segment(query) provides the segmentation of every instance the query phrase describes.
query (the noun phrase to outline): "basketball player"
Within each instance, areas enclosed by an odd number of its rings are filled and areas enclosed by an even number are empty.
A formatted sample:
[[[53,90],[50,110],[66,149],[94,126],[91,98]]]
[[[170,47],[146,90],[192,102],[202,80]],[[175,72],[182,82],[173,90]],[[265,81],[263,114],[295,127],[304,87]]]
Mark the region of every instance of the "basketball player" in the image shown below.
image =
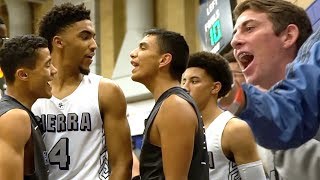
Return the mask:
[[[51,59],[47,41],[43,38],[32,35],[26,35],[15,37],[9,40],[0,51],[0,64],[4,74],[7,84],[7,91],[0,101],[0,180],[16,180],[21,179],[44,180],[48,179],[48,162],[46,149],[42,139],[42,135],[36,123],[35,117],[30,110],[33,103],[39,98],[49,98],[52,96],[50,83],[57,71],[51,63]]]
[[[222,56],[208,52],[200,52],[190,55],[188,66],[182,77],[182,87],[188,90],[190,94],[195,100],[201,112],[206,131],[207,147],[208,145],[210,167],[209,174],[211,179],[227,180],[234,179],[253,180],[261,180],[266,179],[263,168],[262,163],[259,158],[257,153],[256,146],[253,135],[249,126],[247,123],[235,117],[234,115],[227,111],[222,111],[217,105],[217,99],[227,94],[231,88],[232,82],[232,75],[227,61]]]
[[[55,6],[42,18],[39,28],[39,34],[48,40],[53,63],[59,71],[56,77],[52,82],[52,93],[53,95],[51,99],[41,99],[36,102],[33,107],[33,112],[39,117],[38,120],[45,132],[44,141],[48,150],[50,169],[49,179],[59,180],[62,179],[71,179],[92,180],[94,179],[127,180],[131,178],[132,159],[131,142],[129,127],[126,117],[126,103],[124,95],[119,86],[110,80],[91,73],[89,68],[97,46],[95,39],[95,31],[90,16],[90,11],[85,8],[84,4],[76,5],[70,3],[66,3],[59,6]]]
[[[144,38],[140,41],[139,46],[130,53],[133,68],[131,77],[133,81],[139,82],[145,85],[153,95],[156,103],[146,121],[146,125],[144,133],[143,144],[140,157],[140,174],[142,180],[157,179],[178,180],[208,180],[208,174],[207,153],[203,126],[201,118],[197,108],[190,95],[179,86],[182,73],[183,73],[187,64],[189,53],[189,48],[183,36],[175,32],[158,29],[151,29],[145,32]]]

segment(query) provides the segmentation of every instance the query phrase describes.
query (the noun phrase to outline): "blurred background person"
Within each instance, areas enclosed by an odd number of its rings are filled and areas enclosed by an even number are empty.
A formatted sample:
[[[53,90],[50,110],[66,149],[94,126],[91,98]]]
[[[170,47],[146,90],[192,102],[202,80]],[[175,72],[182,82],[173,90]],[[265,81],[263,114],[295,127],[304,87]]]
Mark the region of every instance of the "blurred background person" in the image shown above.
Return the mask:
[[[237,83],[241,84],[246,81],[239,64],[236,60],[233,53],[233,49],[231,50],[227,53],[222,56],[228,61],[229,65],[231,71],[233,76],[233,80],[239,82]]]

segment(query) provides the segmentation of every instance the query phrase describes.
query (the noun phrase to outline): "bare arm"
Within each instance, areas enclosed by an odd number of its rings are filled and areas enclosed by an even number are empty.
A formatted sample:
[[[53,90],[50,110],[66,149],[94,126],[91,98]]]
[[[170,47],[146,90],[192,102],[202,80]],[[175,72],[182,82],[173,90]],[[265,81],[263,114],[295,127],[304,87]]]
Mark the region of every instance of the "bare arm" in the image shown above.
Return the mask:
[[[99,100],[100,110],[103,118],[104,124],[104,128],[106,136],[106,142],[108,153],[108,159],[112,170],[110,180],[127,180],[131,178],[132,160],[131,139],[129,125],[126,116],[126,103],[124,95],[119,86],[118,86],[111,81],[107,79],[101,79],[99,86]]]
[[[230,153],[227,154],[233,154],[233,156],[237,164],[238,165],[239,165],[260,160],[260,159],[257,152],[256,145],[253,134],[249,126],[246,122],[239,119],[233,118],[227,124],[224,130],[222,139],[223,149],[225,151]]]
[[[233,118],[227,124],[224,130],[222,139],[223,149],[226,153],[229,158],[233,156],[238,167],[240,166],[245,168],[248,173],[250,168],[250,174],[244,177],[241,169],[239,169],[242,179],[249,180],[261,179],[261,180],[266,178],[264,174],[263,166],[257,151],[257,147],[254,138],[253,134],[249,126],[246,122],[239,119]]]
[[[140,163],[138,158],[132,150],[133,160],[132,173],[132,177],[134,177],[140,175],[140,171],[139,169]]]
[[[13,109],[4,114],[0,118],[0,179],[20,180],[23,179],[24,171],[24,147],[31,135],[31,125],[30,118],[27,112],[17,109]]]
[[[176,95],[172,95],[165,101],[161,107],[155,120],[156,126],[159,133],[162,152],[164,175],[165,173],[166,180],[187,180],[190,166],[192,160],[195,137],[195,135],[197,128],[197,117],[195,112],[191,105],[187,102]]]

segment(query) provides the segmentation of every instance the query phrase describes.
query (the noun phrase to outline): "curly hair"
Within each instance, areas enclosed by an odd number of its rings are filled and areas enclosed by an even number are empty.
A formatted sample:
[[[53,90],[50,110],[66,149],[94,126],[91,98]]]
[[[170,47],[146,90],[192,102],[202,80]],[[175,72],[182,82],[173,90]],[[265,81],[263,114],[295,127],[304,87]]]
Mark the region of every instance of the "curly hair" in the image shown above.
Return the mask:
[[[274,31],[277,36],[286,29],[289,24],[294,24],[298,27],[299,31],[299,36],[297,40],[297,48],[299,49],[303,43],[313,32],[311,23],[304,9],[295,5],[290,2],[283,0],[247,0],[237,5],[233,12],[236,19],[245,11],[250,9],[258,12],[262,12],[266,13],[270,21],[272,22]]]
[[[198,52],[190,55],[189,60],[189,64],[188,62],[187,68],[193,67],[197,67],[205,70],[208,75],[215,81],[217,81],[221,83],[221,89],[218,94],[218,98],[225,96],[231,89],[232,84],[233,82],[233,78],[228,62],[225,58],[218,54],[204,51],[200,52]]]
[[[14,83],[16,70],[22,67],[25,67],[30,69],[34,69],[36,65],[36,62],[38,54],[38,49],[43,48],[47,48],[48,46],[47,40],[42,37],[34,35],[22,35],[24,36],[19,36],[9,39],[0,50],[0,66],[4,74],[7,84],[10,84]]]
[[[156,36],[157,41],[160,51],[160,53],[170,53],[172,56],[172,61],[170,66],[170,70],[171,77],[180,81],[183,73],[185,70],[188,62],[189,52],[189,47],[184,37],[180,34],[175,32],[162,29],[150,29],[144,32],[144,36],[149,35]]]
[[[52,46],[51,42],[52,42],[54,36],[61,32],[66,28],[71,25],[79,21],[86,20],[91,20],[90,17],[90,10],[86,9],[86,8],[83,3],[78,5],[74,5],[71,3],[64,3],[59,6],[55,6],[47,13],[46,13],[42,19],[39,24],[39,35],[45,38],[49,43],[49,48],[50,52],[52,50]]]

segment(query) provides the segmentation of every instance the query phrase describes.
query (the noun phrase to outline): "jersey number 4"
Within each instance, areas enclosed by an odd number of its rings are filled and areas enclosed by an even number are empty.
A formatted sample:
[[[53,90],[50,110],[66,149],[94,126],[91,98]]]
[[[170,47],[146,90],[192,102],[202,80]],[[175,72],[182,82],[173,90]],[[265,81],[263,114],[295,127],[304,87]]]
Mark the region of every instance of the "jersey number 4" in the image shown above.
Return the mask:
[[[59,169],[62,170],[69,170],[70,161],[69,150],[69,139],[67,138],[61,138],[53,147],[50,151],[48,155],[49,157],[49,161],[51,165],[59,165]]]

